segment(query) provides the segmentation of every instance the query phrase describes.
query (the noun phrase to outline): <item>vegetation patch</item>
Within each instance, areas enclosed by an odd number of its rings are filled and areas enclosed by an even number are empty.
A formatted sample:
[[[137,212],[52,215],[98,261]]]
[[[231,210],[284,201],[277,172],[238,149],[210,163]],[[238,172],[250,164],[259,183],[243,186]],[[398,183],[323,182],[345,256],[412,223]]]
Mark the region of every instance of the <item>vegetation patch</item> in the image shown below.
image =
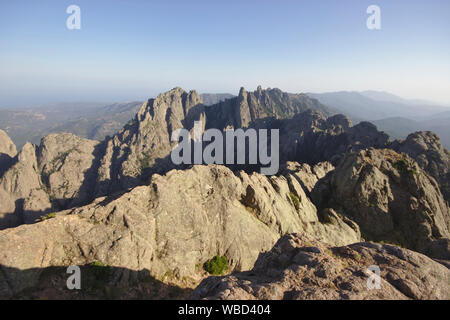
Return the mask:
[[[175,276],[175,272],[172,270],[170,270],[166,272],[165,273],[162,278],[163,281],[169,280],[173,280],[173,279]]]
[[[402,174],[407,173],[408,171],[408,166],[406,160],[402,159],[401,159],[397,161],[393,164],[393,167]]]
[[[151,160],[150,154],[146,153],[141,156],[143,157],[138,158],[139,165],[141,169],[142,170],[151,166],[152,165]]]
[[[55,217],[57,215],[55,214],[57,213],[53,212],[51,213],[50,213],[41,217],[41,221],[47,220]]]
[[[357,252],[355,252],[353,256],[354,259],[359,262],[360,261],[362,260],[362,256]]]
[[[221,256],[217,255],[216,256],[204,263],[204,270],[211,274],[216,275],[221,275],[223,274],[230,268],[228,260],[225,256]]]
[[[291,192],[290,194],[289,192],[289,196],[297,211],[298,209],[299,211],[300,205],[300,201],[298,197]]]
[[[393,163],[393,167],[401,174],[403,175],[404,174],[411,173],[417,176],[418,174],[416,168],[412,167],[410,168],[405,159],[401,159]]]

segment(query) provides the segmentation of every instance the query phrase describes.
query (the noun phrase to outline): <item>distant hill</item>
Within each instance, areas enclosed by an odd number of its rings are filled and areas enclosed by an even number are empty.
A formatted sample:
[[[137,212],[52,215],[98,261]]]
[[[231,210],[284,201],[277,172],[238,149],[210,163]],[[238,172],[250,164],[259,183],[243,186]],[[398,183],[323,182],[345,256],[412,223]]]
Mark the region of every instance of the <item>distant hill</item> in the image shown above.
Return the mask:
[[[378,129],[386,132],[394,139],[400,138],[403,139],[409,134],[416,131],[432,131],[439,135],[443,144],[446,148],[450,148],[450,108],[422,100],[410,100],[402,98],[386,92],[373,91],[355,92],[349,92],[343,91],[339,92],[323,93],[319,94],[309,93],[308,95],[317,99],[322,103],[330,108],[348,115],[355,124],[361,121],[369,121],[376,125]]]
[[[391,94],[374,91],[356,92],[342,91],[341,92],[319,93],[321,94],[309,93],[308,95],[319,100],[322,104],[346,114],[352,118],[357,118],[365,120],[377,120],[394,117],[401,117],[408,118],[412,120],[419,120],[428,116],[433,113],[437,113],[446,111],[450,111],[450,109],[437,104],[425,104],[401,98]]]
[[[108,105],[97,103],[67,103],[46,105],[26,108],[6,109],[0,109],[0,129],[3,129],[12,139],[19,149],[28,141],[38,145],[42,137],[51,133],[64,132],[69,132],[85,138],[101,140],[108,135],[112,135],[118,130],[127,122],[132,119],[138,110],[142,102],[130,102],[128,103],[119,103]]]
[[[393,138],[399,138],[403,139],[412,132],[418,131],[418,128],[422,126],[419,122],[405,118],[399,117],[393,117],[377,120],[370,121],[376,125],[378,129],[384,131],[389,134]]]
[[[384,131],[389,134],[393,138],[399,138],[404,139],[409,134],[416,131],[431,131],[436,133],[440,137],[442,145],[448,149],[450,149],[450,116],[446,118],[439,118],[422,121],[416,121],[405,118],[398,117],[392,118],[388,118],[379,120],[371,121],[372,123],[376,125],[378,129]]]
[[[117,103],[109,105],[93,110],[87,114],[65,122],[59,125],[49,128],[49,133],[68,132],[73,133],[78,136],[96,140],[102,140],[107,136],[112,136],[134,117],[142,104],[139,100],[135,102],[123,103]]]
[[[388,92],[380,91],[368,90],[366,91],[359,92],[363,95],[374,100],[388,102],[393,102],[412,105],[433,106],[440,105],[434,102],[422,99],[406,99],[395,95]]]

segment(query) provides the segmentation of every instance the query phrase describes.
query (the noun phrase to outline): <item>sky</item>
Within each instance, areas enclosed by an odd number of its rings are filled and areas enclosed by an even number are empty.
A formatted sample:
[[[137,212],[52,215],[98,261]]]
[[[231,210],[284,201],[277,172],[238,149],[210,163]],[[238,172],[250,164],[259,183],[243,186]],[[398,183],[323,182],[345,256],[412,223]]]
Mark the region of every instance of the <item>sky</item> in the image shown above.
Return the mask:
[[[289,92],[312,92],[377,90],[390,92],[406,98],[430,100],[450,105],[450,1],[446,0],[276,0],[163,1],[125,0],[118,1],[86,0],[13,0],[0,0],[0,107],[7,107],[68,101],[102,101],[109,102],[147,99],[177,86],[204,92],[237,94],[241,86],[254,91],[257,86],[276,87]],[[74,4],[81,9],[81,30],[70,30],[66,27],[67,7]],[[378,5],[381,10],[381,30],[369,30],[366,26],[368,5]]]

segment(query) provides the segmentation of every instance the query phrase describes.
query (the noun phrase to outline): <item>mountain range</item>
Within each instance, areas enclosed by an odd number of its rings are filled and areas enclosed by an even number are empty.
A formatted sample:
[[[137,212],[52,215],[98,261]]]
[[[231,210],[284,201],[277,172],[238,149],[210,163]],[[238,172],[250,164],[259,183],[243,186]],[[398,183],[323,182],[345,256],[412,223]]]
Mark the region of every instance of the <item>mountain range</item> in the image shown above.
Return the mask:
[[[43,137],[38,144],[26,143],[19,150],[5,131],[0,131],[0,298],[46,298],[85,299],[94,297],[117,299],[158,298],[235,299],[449,299],[450,234],[449,187],[450,153],[442,146],[438,135],[429,131],[415,132],[400,140],[393,140],[369,121],[360,121],[355,125],[334,106],[324,104],[307,94],[290,94],[277,89],[239,90],[238,96],[207,98],[217,103],[206,105],[198,92],[177,87],[145,102],[107,106],[113,115],[127,114],[137,107],[137,113],[114,134],[112,124],[101,132],[112,132],[100,140],[90,139],[66,132],[51,133]],[[204,129],[214,128],[222,131],[231,128],[279,129],[280,171],[274,176],[263,176],[255,165],[175,165],[169,156],[176,143],[170,139],[174,130],[184,128],[190,131],[199,119],[204,125]],[[66,288],[66,267],[75,265],[83,267],[83,289],[71,291]],[[374,291],[367,287],[366,267],[375,264],[380,266],[384,289]]]
[[[112,136],[129,121],[130,121],[140,108],[142,101],[108,104],[95,102],[54,104],[10,109],[6,108],[0,109],[0,129],[4,130],[13,140],[20,149],[27,141],[38,145],[41,138],[51,133],[69,132],[81,137],[101,141],[107,136]],[[327,107],[326,113],[341,113],[346,115],[355,123],[362,121],[368,121],[376,125],[378,129],[389,134],[392,139],[404,139],[411,133],[418,131],[433,131],[439,135],[442,143],[446,148],[450,148],[450,108],[429,101],[404,99],[386,92],[374,91],[364,91],[360,92],[333,92],[320,94],[308,93],[310,97],[318,100],[323,106],[322,110]],[[213,105],[236,96],[228,93],[223,94],[205,93],[200,95],[205,106]]]
[[[376,91],[351,92],[343,91],[319,94],[309,93],[309,96],[317,99],[322,103],[339,113],[343,113],[349,116],[354,122],[365,121],[369,121],[376,125],[378,129],[386,132],[394,139],[405,139],[410,133],[418,131],[433,131],[439,135],[443,144],[446,148],[450,148],[450,107],[423,100],[412,100],[404,99],[389,93]]]

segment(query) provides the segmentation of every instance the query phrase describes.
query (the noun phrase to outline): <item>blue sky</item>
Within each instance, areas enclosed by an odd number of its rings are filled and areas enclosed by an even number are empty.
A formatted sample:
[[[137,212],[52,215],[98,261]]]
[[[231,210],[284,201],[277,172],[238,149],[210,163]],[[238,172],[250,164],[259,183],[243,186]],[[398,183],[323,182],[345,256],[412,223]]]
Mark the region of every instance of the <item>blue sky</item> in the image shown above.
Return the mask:
[[[195,1],[143,1],[60,0],[48,1],[0,0],[0,107],[63,101],[119,101],[145,99],[176,86],[206,92],[227,92],[236,94],[241,86],[254,90],[259,83],[264,87],[277,87],[290,92],[319,92],[345,90],[384,90],[408,98],[422,98],[450,104],[450,0],[417,1],[413,0],[323,0]],[[67,30],[66,25],[66,8],[73,3],[81,8],[81,30]],[[375,4],[381,7],[381,30],[366,29],[367,6]]]

